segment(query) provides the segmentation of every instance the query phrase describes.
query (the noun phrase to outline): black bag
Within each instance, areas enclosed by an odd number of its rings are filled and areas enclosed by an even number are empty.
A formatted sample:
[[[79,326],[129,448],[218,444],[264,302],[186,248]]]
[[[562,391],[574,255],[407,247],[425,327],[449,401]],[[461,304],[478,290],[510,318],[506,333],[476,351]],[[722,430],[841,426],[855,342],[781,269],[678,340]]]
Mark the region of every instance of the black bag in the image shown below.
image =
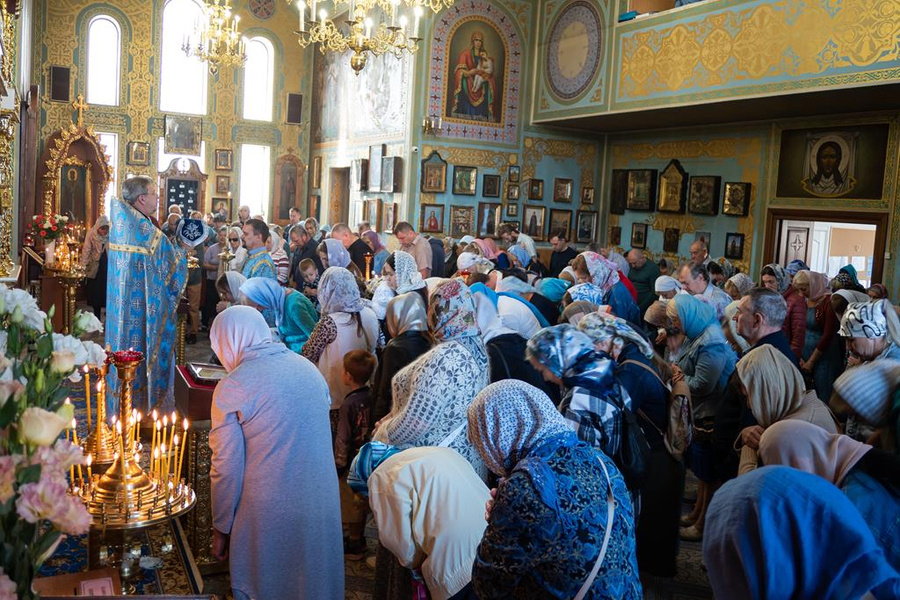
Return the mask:
[[[611,457],[616,464],[624,478],[628,489],[633,491],[641,488],[648,478],[651,455],[651,448],[634,414],[619,400],[615,403],[621,412],[621,443],[616,456]]]

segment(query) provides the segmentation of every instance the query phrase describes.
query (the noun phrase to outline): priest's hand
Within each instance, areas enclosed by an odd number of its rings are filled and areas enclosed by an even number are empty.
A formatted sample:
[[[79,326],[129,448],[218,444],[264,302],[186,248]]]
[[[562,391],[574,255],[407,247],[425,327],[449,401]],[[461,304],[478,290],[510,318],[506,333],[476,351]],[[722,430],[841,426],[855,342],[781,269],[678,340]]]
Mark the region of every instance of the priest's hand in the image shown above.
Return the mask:
[[[223,533],[213,528],[212,553],[211,551],[213,557],[220,561],[224,561],[228,559],[229,553],[229,535]]]

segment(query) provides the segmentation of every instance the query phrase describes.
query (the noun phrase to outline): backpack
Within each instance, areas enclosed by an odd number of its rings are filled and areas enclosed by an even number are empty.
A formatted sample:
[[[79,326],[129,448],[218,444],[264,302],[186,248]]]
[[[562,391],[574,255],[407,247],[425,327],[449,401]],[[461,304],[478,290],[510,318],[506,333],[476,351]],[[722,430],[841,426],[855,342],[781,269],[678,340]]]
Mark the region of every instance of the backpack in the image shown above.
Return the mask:
[[[630,363],[638,365],[652,373],[669,393],[667,404],[667,428],[665,432],[661,431],[647,416],[642,410],[638,410],[638,414],[658,431],[663,438],[664,444],[667,450],[674,459],[681,460],[692,440],[694,427],[691,397],[689,388],[684,380],[670,386],[665,383],[655,369],[643,363],[633,360],[625,360],[622,365]]]
[[[616,407],[620,409],[622,419],[621,426],[621,441],[616,455],[611,457],[623,476],[628,489],[633,491],[641,488],[648,477],[651,454],[651,448],[634,414],[625,404],[621,398],[615,399],[611,395],[609,398]]]

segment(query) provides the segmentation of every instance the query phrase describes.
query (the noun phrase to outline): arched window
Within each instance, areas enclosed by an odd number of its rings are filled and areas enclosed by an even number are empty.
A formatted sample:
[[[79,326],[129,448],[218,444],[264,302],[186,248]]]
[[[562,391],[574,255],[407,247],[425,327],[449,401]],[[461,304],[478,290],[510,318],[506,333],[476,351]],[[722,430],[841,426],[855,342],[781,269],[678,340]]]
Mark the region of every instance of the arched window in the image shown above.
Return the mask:
[[[108,15],[99,15],[90,20],[88,27],[87,46],[87,100],[88,104],[111,105],[119,105],[121,38],[121,32],[118,23]]]
[[[194,0],[168,0],[163,10],[162,29],[160,103],[160,109],[164,111],[193,114],[207,114],[207,86],[208,78],[207,65],[193,56],[188,57],[182,48],[186,39],[191,38],[196,39],[194,32],[195,23],[204,23],[206,18],[204,9]]]
[[[253,120],[272,121],[273,104],[274,70],[274,50],[272,44],[264,37],[255,37],[248,40],[246,45],[247,61],[244,68],[243,115],[244,119]]]
[[[264,214],[268,211],[271,168],[271,148],[267,146],[248,144],[241,144],[240,190],[240,204],[249,206],[251,215],[256,214]]]

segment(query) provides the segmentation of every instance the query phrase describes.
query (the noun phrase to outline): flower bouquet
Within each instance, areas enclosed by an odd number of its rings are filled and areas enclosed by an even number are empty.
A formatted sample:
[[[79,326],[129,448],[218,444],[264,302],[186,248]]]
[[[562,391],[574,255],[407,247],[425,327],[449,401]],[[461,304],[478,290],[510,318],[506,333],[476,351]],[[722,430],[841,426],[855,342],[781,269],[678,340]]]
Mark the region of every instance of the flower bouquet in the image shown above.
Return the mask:
[[[41,240],[48,242],[56,239],[62,235],[69,227],[67,216],[56,214],[50,216],[39,214],[33,216],[32,221],[26,227],[32,235]]]
[[[68,492],[67,471],[74,465],[86,463],[82,449],[59,435],[72,424],[74,408],[66,399],[65,381],[80,379],[79,365],[98,365],[106,359],[106,352],[97,344],[53,332],[50,317],[39,309],[34,298],[23,290],[0,287],[0,600],[38,598],[31,585],[39,566],[53,553],[63,534],[77,535],[87,533],[91,518],[83,503]],[[93,315],[78,313],[73,328],[75,336],[100,330],[102,326]]]

